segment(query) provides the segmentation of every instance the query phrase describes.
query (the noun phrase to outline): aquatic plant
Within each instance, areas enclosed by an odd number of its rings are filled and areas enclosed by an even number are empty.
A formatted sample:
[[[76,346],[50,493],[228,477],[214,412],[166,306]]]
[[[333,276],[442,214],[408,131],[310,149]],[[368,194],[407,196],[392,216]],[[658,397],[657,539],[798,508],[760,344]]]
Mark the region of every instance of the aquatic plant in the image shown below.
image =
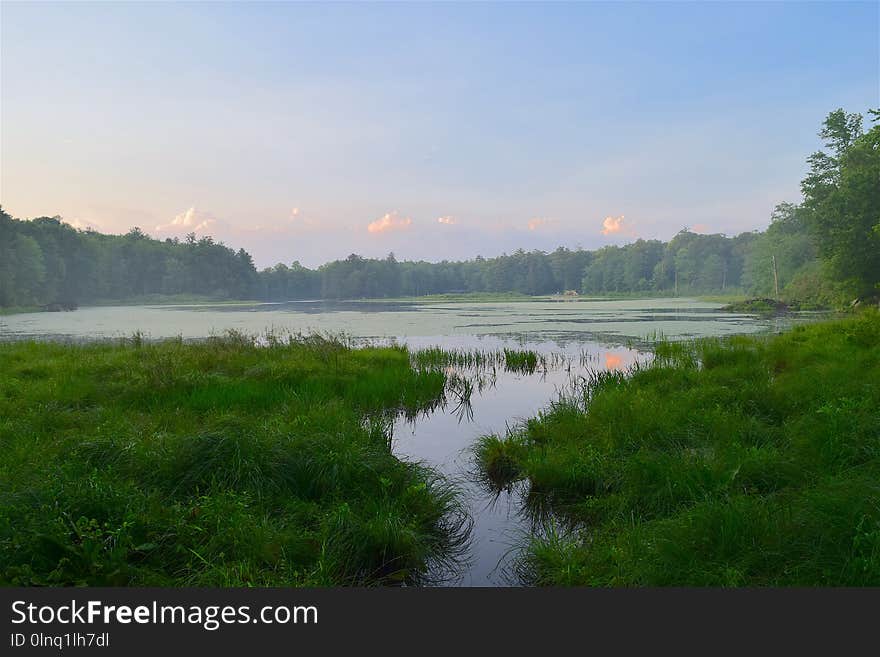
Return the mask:
[[[506,371],[527,373],[561,367],[568,361],[568,357],[558,353],[544,354],[531,350],[519,350],[506,348],[497,350],[479,350],[445,349],[437,347],[418,349],[412,352],[413,366],[418,368],[442,369],[452,367],[482,372],[501,368]]]

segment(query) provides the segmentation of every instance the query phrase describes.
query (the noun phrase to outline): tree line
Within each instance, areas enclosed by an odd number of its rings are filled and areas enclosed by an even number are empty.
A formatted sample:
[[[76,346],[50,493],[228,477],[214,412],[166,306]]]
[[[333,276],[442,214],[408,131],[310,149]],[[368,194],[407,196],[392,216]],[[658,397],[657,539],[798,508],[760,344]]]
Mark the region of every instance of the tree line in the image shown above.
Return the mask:
[[[242,249],[236,251],[206,236],[198,239],[192,233],[182,241],[177,239],[155,240],[136,227],[124,235],[109,235],[90,230],[78,230],[62,222],[59,217],[43,217],[32,220],[17,220],[0,208],[0,306],[28,306],[52,304],[74,305],[89,302],[132,299],[152,295],[192,294],[221,298],[250,298],[260,281],[251,256]]]
[[[803,202],[777,205],[767,229],[733,236],[698,234],[685,228],[667,242],[641,239],[623,246],[608,246],[592,251],[560,247],[552,252],[518,250],[512,254],[454,262],[398,261],[393,253],[380,260],[354,254],[311,270],[297,261],[257,271],[250,255],[242,249],[236,251],[209,237],[155,240],[135,228],[125,235],[110,235],[73,229],[57,217],[18,221],[0,209],[0,306],[22,306],[134,299],[154,295],[198,295],[212,298],[279,300],[379,298],[477,292],[540,295],[572,290],[589,295],[618,294],[680,294],[743,293],[753,296],[775,296],[803,304],[836,305],[849,296],[875,297],[880,283],[880,124],[865,133],[860,115],[837,110],[828,115],[819,133],[828,149],[809,156],[810,171],[802,183]]]

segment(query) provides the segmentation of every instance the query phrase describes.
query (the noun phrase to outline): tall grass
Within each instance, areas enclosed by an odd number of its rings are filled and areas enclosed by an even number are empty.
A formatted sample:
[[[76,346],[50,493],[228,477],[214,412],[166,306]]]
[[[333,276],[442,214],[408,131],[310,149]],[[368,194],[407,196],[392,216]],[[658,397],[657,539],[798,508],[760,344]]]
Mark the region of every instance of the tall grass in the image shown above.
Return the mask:
[[[522,552],[518,572],[530,583],[565,585],[880,585],[880,314],[870,310],[850,319],[798,327],[784,334],[764,338],[746,337],[659,344],[653,361],[624,374],[607,372],[587,377],[578,389],[504,437],[490,436],[477,443],[476,461],[487,480],[497,485],[526,484],[525,504],[550,510],[554,531],[537,532]]]
[[[114,342],[71,344],[23,342],[0,345],[0,583],[31,585],[314,585],[420,583],[457,563],[468,536],[470,521],[451,483],[422,465],[401,461],[390,452],[390,417],[422,410],[444,396],[448,378],[442,371],[413,368],[405,348],[352,348],[345,340],[327,336],[251,336],[230,332],[201,342],[151,342],[139,334]]]
[[[542,354],[532,350],[520,350],[507,348],[495,350],[470,350],[454,349],[450,350],[437,347],[420,349],[412,353],[413,366],[419,368],[442,369],[451,367],[481,372],[501,370],[511,372],[530,374],[540,371],[544,372],[561,367],[567,362],[568,357],[559,353]]]

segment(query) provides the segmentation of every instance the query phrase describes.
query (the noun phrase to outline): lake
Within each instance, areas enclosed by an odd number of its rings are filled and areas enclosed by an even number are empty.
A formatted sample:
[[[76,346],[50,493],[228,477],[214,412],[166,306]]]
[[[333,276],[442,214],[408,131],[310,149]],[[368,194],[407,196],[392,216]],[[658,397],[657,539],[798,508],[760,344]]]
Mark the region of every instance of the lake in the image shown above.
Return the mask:
[[[590,369],[625,369],[638,360],[650,359],[650,341],[657,336],[679,339],[781,330],[799,318],[766,318],[720,312],[720,304],[679,299],[424,303],[359,301],[345,302],[302,301],[304,302],[90,307],[71,312],[22,314],[0,317],[0,340],[35,339],[78,340],[118,338],[141,332],[145,338],[202,338],[232,329],[252,334],[297,332],[345,333],[356,341],[405,343],[414,349],[436,345],[449,349],[529,349],[555,357],[548,368],[531,374],[497,371],[465,409],[453,403],[411,421],[401,416],[394,426],[393,449],[399,456],[428,463],[459,482],[474,521],[472,548],[467,565],[446,583],[470,586],[516,585],[509,569],[516,550],[531,530],[528,518],[521,513],[520,493],[515,489],[497,496],[481,488],[472,473],[471,446],[480,435],[501,432],[538,412]]]
[[[333,302],[325,301],[303,301],[276,303],[259,303],[89,307],[70,312],[20,314],[0,317],[0,339],[31,338],[107,338],[128,336],[137,331],[151,338],[175,337],[198,338],[231,329],[252,333],[269,331],[342,332],[360,338],[459,336],[465,346],[471,337],[494,335],[516,336],[530,339],[564,341],[579,340],[585,335],[606,337],[613,340],[638,339],[658,333],[675,338],[753,332],[773,328],[781,320],[760,320],[748,315],[719,312],[720,304],[678,298],[668,299],[629,300],[420,303],[368,301]]]

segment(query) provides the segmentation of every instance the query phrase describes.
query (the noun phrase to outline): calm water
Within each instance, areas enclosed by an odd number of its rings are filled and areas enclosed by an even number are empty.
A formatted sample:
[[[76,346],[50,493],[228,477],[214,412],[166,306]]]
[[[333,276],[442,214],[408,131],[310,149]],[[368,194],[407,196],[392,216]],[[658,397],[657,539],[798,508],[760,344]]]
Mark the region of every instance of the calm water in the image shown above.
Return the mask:
[[[527,517],[521,515],[520,490],[506,491],[497,496],[481,487],[473,474],[472,445],[479,436],[494,433],[499,434],[534,415],[566,389],[587,367],[595,369],[625,369],[638,359],[646,359],[650,354],[633,348],[590,340],[586,337],[561,343],[551,340],[540,341],[509,337],[486,336],[466,339],[436,336],[405,339],[406,343],[415,348],[438,344],[448,347],[480,347],[484,349],[525,348],[556,356],[557,366],[532,374],[511,373],[498,369],[488,385],[478,394],[474,393],[469,413],[464,414],[453,399],[448,406],[411,422],[401,417],[394,428],[393,449],[401,456],[427,462],[455,479],[465,495],[474,524],[472,552],[470,562],[462,574],[448,583],[465,586],[488,586],[515,585],[509,566],[517,548],[527,536],[531,527]]]
[[[693,337],[765,330],[771,326],[748,316],[717,312],[721,305],[685,299],[657,299],[653,300],[420,304],[369,302],[297,302],[258,304],[90,307],[71,312],[22,314],[0,317],[0,339],[23,337],[85,338],[129,336],[137,330],[152,338],[172,337],[197,338],[231,329],[254,333],[270,330],[341,332],[360,338],[450,336],[465,338],[495,335],[518,336],[531,340],[579,341],[587,336],[615,340],[643,338],[653,332],[672,337]]]
[[[492,586],[515,584],[508,571],[513,555],[531,527],[522,515],[517,491],[494,496],[481,489],[472,476],[471,446],[478,436],[505,432],[507,427],[536,414],[588,369],[626,368],[637,360],[649,358],[648,338],[659,335],[674,339],[780,330],[793,320],[768,319],[718,312],[721,305],[685,299],[656,300],[418,304],[365,302],[298,302],[266,304],[105,307],[84,308],[73,312],[24,314],[0,317],[0,340],[27,339],[81,339],[125,337],[139,330],[148,338],[176,337],[199,338],[233,329],[253,334],[274,331],[346,333],[354,338],[406,343],[414,348],[430,346],[466,349],[522,348],[568,357],[559,367],[529,375],[497,371],[493,383],[472,396],[470,413],[462,414],[453,404],[410,422],[402,418],[394,426],[393,450],[402,457],[427,462],[456,480],[463,490],[474,521],[472,554],[461,576],[451,583],[469,586]]]

